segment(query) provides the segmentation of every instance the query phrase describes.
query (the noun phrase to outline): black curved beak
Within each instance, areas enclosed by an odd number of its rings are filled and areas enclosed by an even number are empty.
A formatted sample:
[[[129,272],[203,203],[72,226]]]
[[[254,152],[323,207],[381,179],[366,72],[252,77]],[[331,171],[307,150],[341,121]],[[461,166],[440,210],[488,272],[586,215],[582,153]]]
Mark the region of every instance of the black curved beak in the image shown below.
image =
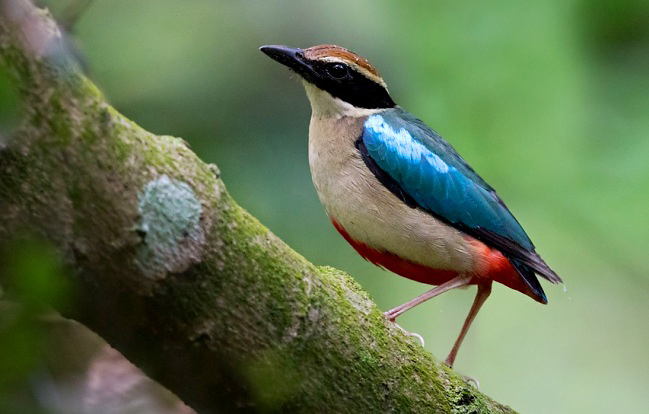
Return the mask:
[[[304,56],[302,48],[292,48],[281,45],[267,45],[260,47],[260,50],[274,60],[281,64],[286,66],[308,80],[312,74],[311,66]]]

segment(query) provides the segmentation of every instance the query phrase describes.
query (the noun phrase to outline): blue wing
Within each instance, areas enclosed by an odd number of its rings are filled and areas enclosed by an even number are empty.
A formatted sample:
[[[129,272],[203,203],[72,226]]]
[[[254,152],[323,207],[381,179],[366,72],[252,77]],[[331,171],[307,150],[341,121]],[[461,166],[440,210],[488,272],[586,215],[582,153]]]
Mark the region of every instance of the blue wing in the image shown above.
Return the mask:
[[[533,244],[521,226],[495,192],[461,157],[454,149],[435,132],[414,116],[398,107],[369,116],[365,122],[362,135],[357,143],[360,153],[368,166],[382,183],[411,207],[418,207],[432,214],[436,217],[499,250],[509,258],[529,284],[543,292],[534,276],[535,272],[556,283],[561,280],[535,252]]]

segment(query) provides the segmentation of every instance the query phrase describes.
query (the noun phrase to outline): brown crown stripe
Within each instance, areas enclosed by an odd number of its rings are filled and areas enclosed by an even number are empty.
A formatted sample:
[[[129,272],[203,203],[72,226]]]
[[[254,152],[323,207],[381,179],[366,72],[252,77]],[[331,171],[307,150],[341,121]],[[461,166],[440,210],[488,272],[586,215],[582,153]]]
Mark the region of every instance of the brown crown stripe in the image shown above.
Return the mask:
[[[326,44],[327,45],[318,45],[304,50],[305,56],[309,59],[317,59],[327,57],[335,57],[352,62],[376,76],[380,77],[377,71],[367,60],[344,48],[339,46]]]

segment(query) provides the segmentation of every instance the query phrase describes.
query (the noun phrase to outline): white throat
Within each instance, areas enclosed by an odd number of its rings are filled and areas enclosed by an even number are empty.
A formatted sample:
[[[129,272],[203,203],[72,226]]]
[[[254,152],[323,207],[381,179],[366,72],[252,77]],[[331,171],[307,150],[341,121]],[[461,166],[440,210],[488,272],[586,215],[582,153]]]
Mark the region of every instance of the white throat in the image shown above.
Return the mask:
[[[357,117],[368,116],[383,110],[383,109],[376,109],[358,108],[338,98],[333,97],[331,94],[306,81],[302,81],[312,108],[313,117],[332,117],[336,118],[349,117]]]

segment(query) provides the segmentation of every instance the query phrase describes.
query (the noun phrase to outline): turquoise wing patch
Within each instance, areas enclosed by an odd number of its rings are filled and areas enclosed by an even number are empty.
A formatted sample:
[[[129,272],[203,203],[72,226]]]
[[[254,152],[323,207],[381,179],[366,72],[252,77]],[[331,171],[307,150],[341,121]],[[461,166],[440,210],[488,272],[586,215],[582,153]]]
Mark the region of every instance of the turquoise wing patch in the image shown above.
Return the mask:
[[[476,174],[451,146],[436,133],[413,116],[397,108],[369,116],[364,125],[362,140],[370,157],[386,173],[423,209],[460,228],[487,231],[503,238],[513,241],[525,249],[533,251],[534,246],[520,225],[490,186]]]

